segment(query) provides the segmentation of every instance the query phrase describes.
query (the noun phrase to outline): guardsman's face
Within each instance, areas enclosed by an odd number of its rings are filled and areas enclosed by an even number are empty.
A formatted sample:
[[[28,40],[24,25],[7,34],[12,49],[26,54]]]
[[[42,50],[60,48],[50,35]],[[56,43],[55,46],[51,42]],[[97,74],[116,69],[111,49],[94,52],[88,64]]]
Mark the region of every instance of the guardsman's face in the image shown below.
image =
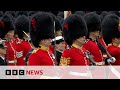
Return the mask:
[[[62,31],[60,30],[58,31],[56,31],[56,36],[62,36]]]
[[[45,39],[41,41],[43,42],[45,46],[49,47],[51,44],[51,39]]]
[[[7,38],[12,39],[14,36],[14,30],[12,30],[7,33]]]
[[[63,42],[65,41],[61,42],[58,44],[56,44],[56,49],[60,51],[63,51],[65,48],[65,42]]]
[[[86,37],[84,36],[82,37],[81,37],[78,39],[76,40],[80,42],[78,43],[84,44],[86,41]]]
[[[120,44],[120,38],[115,38],[116,43],[119,44]]]
[[[95,31],[90,33],[92,34],[92,35],[96,37],[99,37],[100,35],[100,31]]]
[[[0,54],[5,55],[6,53],[6,48],[0,48]]]

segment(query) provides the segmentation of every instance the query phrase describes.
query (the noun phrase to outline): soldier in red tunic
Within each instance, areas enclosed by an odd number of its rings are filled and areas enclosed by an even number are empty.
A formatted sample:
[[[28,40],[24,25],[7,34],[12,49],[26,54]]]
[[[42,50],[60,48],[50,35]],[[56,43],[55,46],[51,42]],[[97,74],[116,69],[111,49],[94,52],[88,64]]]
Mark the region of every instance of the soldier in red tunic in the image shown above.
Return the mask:
[[[86,54],[86,50],[83,46],[83,44],[84,44],[86,40],[85,36],[87,35],[87,27],[84,20],[81,16],[77,15],[72,15],[68,16],[65,20],[63,29],[63,33],[64,39],[67,44],[71,46],[71,48],[69,49],[64,50],[64,51],[61,58],[60,62],[60,66],[76,66],[80,65],[83,66],[90,65],[90,62]]]
[[[53,53],[49,50],[49,47],[51,43],[51,39],[54,38],[54,21],[50,14],[46,12],[40,12],[42,13],[37,13],[33,16],[31,21],[30,24],[30,35],[32,43],[33,44],[35,48],[30,56],[28,60],[28,65],[35,65],[48,66],[52,66],[56,64],[55,62],[55,58]]]
[[[97,38],[99,40],[102,45],[103,43],[103,46],[106,46],[102,38],[101,36],[100,38],[101,26],[101,21],[99,15],[94,12],[89,12],[91,13],[87,13],[84,17],[85,20],[88,28],[88,34],[86,43],[84,44],[84,48],[88,50],[93,56],[94,59],[98,66],[99,65],[104,65],[103,54],[104,51],[102,52],[97,42],[96,41]]]
[[[8,65],[16,65],[17,60],[16,59],[16,44],[13,38],[14,34],[14,25],[12,21],[12,20],[9,15],[6,14],[5,13],[1,19],[1,23],[0,21],[1,25],[1,27],[0,25],[2,36],[1,35],[2,39],[6,39],[5,45],[7,46],[6,50],[7,49],[6,59],[8,63]]]
[[[26,57],[26,55],[31,49],[32,48],[29,42],[29,37],[30,39],[29,34],[29,20],[25,15],[21,15],[17,17],[15,21],[15,25],[16,35],[18,35],[18,38],[16,38],[16,42],[17,46],[16,49],[16,53],[17,61],[18,59],[17,65],[26,65],[25,59]]]
[[[108,45],[107,49],[111,56],[114,57],[115,57],[116,61],[113,63],[110,64],[115,65],[120,65],[120,21],[118,16],[114,14],[109,14],[111,15],[107,15],[104,19],[102,23],[102,34],[105,41],[107,45],[108,43]]]

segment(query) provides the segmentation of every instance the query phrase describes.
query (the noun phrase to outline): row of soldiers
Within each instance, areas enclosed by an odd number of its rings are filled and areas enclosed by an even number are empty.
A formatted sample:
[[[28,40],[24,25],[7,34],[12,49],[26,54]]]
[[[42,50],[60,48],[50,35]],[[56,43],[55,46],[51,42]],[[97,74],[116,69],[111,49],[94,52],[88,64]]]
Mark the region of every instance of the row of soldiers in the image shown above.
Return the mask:
[[[120,65],[120,27],[119,12],[110,12],[104,11],[101,15],[96,12],[87,12],[79,11],[73,12],[75,11],[60,12],[58,17],[52,13],[43,11],[39,12],[35,12],[30,16],[28,16],[21,11],[22,14],[18,14],[18,16],[17,17],[13,17],[11,13],[6,13],[1,16],[0,23],[0,39],[1,37],[0,44],[0,65],[24,66],[28,65],[29,66],[33,65],[44,66],[48,66],[48,65],[52,66],[56,65],[65,66],[88,65],[94,65],[101,66],[110,64],[115,65]]]

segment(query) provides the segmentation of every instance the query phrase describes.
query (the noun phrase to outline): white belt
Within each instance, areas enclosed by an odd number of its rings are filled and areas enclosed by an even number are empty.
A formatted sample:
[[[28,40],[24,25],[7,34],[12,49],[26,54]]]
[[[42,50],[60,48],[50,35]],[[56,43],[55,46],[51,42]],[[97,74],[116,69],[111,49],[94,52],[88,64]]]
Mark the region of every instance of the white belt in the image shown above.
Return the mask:
[[[98,65],[104,65],[106,63],[104,62],[96,62],[96,65],[100,66]]]
[[[11,64],[16,64],[17,62],[17,60],[8,60],[8,63]]]
[[[87,78],[88,74],[89,73],[83,73],[70,71],[69,73],[70,75],[79,76],[86,76]]]

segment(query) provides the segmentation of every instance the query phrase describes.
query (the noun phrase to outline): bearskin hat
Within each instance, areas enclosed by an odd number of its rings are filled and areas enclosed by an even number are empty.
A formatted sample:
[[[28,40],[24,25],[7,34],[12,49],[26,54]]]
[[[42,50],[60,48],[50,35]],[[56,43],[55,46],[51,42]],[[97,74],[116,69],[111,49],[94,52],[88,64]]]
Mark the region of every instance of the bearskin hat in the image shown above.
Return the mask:
[[[73,14],[75,14],[83,16],[85,15],[85,12],[81,11],[77,11]]]
[[[2,38],[4,38],[5,34],[6,34],[10,31],[15,29],[13,22],[9,15],[5,14],[4,14],[0,21],[0,31],[2,35]]]
[[[109,11],[110,14],[115,14],[120,17],[120,12],[118,11]]]
[[[103,11],[101,14],[101,17],[104,19],[105,16],[109,14],[107,11]]]
[[[13,24],[15,20],[15,19],[12,15],[11,13],[5,12],[5,14],[9,16],[12,20]]]
[[[44,39],[54,38],[54,21],[50,14],[46,12],[42,12],[34,14],[31,20],[30,25],[30,34],[31,40],[33,44],[35,47],[39,47],[39,42]]]
[[[9,14],[11,14],[14,18],[15,16],[15,11],[7,11],[4,13]]]
[[[72,45],[73,41],[83,36],[86,36],[88,31],[87,32],[87,27],[85,22],[83,18],[82,17],[82,16],[74,14],[70,16],[65,19],[63,27],[63,34],[65,42],[69,45]]]
[[[99,15],[102,15],[100,14],[104,11],[97,11],[95,12]]]
[[[63,28],[63,26],[64,18],[63,18],[59,16],[57,16],[58,21],[59,21],[62,28]]]
[[[16,11],[15,15],[16,19],[19,15],[23,15],[28,16],[28,14],[29,16],[28,11]]]
[[[61,17],[64,18],[64,12],[60,12],[56,15]]]
[[[0,17],[2,17],[3,13],[3,11],[0,11]]]
[[[104,19],[102,23],[101,28],[104,41],[105,39],[106,44],[110,44],[112,42],[112,38],[120,38],[120,28],[119,24],[120,26],[120,21],[118,16],[114,14],[109,14],[111,15],[107,15]]]
[[[62,32],[62,27],[60,22],[56,16],[55,21],[55,31],[57,31],[61,30]]]
[[[31,16],[39,11],[29,11],[29,16]]]
[[[84,19],[86,22],[88,30],[88,32],[87,39],[89,37],[89,33],[92,32],[97,31],[101,31],[101,20],[99,15],[94,12],[90,12],[90,13],[85,14]]]
[[[20,15],[16,18],[15,25],[15,31],[19,38],[22,39],[23,39],[24,32],[27,33],[29,32],[29,21],[28,17],[27,17],[24,15]]]
[[[56,16],[58,16],[56,15],[60,12],[58,11],[49,11]]]
[[[62,29],[62,28],[61,24],[59,20],[59,18],[57,18],[54,14],[50,13],[49,13],[53,18],[53,19],[55,22],[55,31],[63,30]]]

